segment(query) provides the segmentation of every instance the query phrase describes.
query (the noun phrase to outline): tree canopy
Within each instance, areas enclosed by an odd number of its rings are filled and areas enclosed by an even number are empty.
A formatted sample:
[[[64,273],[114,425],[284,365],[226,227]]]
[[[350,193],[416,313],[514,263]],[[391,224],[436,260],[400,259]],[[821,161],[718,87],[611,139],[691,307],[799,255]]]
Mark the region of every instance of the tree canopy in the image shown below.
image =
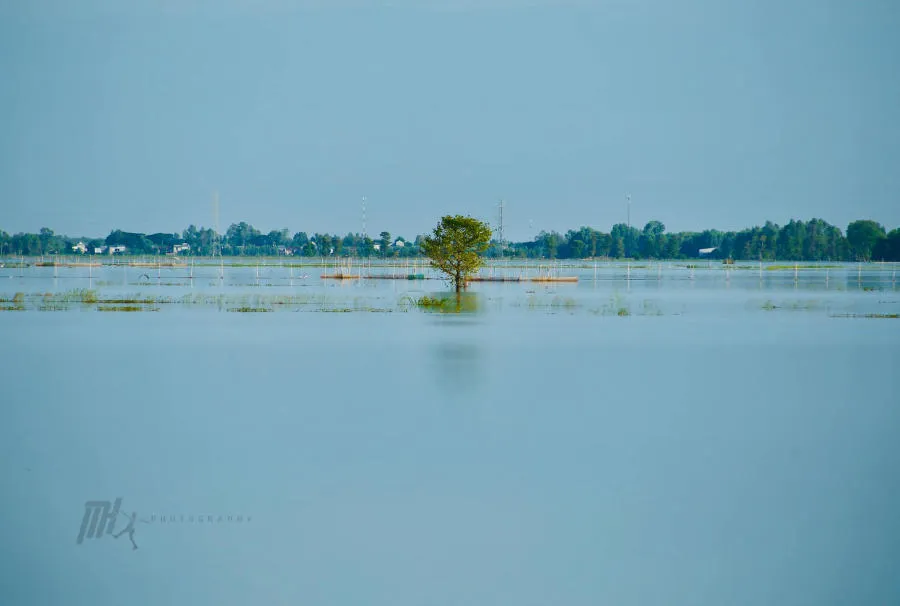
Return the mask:
[[[447,215],[442,218],[431,235],[425,237],[422,244],[423,252],[430,260],[433,267],[448,276],[458,294],[466,285],[469,279],[481,266],[484,260],[482,256],[489,246],[492,233],[488,225],[474,218],[460,215],[453,216]]]

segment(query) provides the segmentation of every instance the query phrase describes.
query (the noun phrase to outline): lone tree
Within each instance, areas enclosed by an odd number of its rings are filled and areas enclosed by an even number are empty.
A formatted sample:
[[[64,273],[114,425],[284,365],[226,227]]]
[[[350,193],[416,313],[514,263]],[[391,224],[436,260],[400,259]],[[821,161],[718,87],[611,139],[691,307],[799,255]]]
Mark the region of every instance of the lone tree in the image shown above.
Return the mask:
[[[481,267],[483,260],[481,254],[487,250],[492,233],[488,225],[471,217],[458,215],[454,216],[447,215],[443,217],[434,230],[433,234],[425,237],[422,246],[424,254],[430,258],[432,266],[447,275],[458,293],[465,287],[470,277]]]

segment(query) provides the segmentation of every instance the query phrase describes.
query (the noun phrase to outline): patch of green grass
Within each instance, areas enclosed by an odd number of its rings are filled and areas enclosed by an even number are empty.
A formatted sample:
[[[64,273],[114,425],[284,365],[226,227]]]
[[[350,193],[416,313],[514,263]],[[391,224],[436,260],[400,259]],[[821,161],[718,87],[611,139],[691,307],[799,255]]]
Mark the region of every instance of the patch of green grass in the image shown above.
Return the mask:
[[[98,305],[97,311],[104,312],[130,312],[153,311],[159,311],[159,308],[146,307],[137,305]]]
[[[422,307],[441,307],[450,302],[450,299],[446,298],[440,298],[432,297],[425,295],[414,301],[415,305]]]
[[[900,314],[896,313],[890,314],[870,313],[862,314],[855,314],[851,313],[849,314],[834,314],[830,317],[843,318],[866,318],[889,319],[900,319]]]

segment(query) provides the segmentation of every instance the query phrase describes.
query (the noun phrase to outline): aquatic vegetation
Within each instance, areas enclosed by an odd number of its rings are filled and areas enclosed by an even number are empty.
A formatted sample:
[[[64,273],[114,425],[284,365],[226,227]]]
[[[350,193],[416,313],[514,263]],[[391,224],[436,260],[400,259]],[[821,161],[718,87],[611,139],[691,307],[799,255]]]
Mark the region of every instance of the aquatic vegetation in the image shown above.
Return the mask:
[[[891,314],[873,313],[858,314],[854,313],[848,313],[846,314],[833,314],[829,317],[838,318],[858,318],[881,319],[900,319],[900,314],[896,313]]]
[[[141,306],[139,305],[113,305],[109,306],[103,305],[99,305],[95,310],[102,312],[130,312],[153,311],[159,311],[159,308]]]
[[[441,307],[450,302],[450,298],[440,298],[430,297],[426,295],[421,297],[415,301],[415,305],[422,307]]]
[[[226,310],[230,312],[250,313],[269,312],[274,311],[270,308],[258,307],[253,307],[243,306],[245,307],[229,308]]]
[[[560,307],[569,309],[577,307],[578,305],[577,301],[571,297],[565,297],[555,296],[551,302],[550,305],[551,308],[558,308]]]

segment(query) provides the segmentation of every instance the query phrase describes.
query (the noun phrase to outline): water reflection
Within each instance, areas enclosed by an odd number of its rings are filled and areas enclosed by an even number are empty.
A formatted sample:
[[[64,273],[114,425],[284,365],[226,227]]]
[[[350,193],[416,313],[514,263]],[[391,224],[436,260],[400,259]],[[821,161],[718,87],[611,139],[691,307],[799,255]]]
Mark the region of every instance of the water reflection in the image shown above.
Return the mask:
[[[432,345],[432,363],[435,375],[435,383],[442,392],[456,396],[470,397],[482,386],[484,378],[483,323],[480,316],[483,309],[482,301],[477,293],[462,293],[458,294],[450,292],[432,296],[444,302],[440,305],[427,308],[434,313],[433,324],[436,328]]]

